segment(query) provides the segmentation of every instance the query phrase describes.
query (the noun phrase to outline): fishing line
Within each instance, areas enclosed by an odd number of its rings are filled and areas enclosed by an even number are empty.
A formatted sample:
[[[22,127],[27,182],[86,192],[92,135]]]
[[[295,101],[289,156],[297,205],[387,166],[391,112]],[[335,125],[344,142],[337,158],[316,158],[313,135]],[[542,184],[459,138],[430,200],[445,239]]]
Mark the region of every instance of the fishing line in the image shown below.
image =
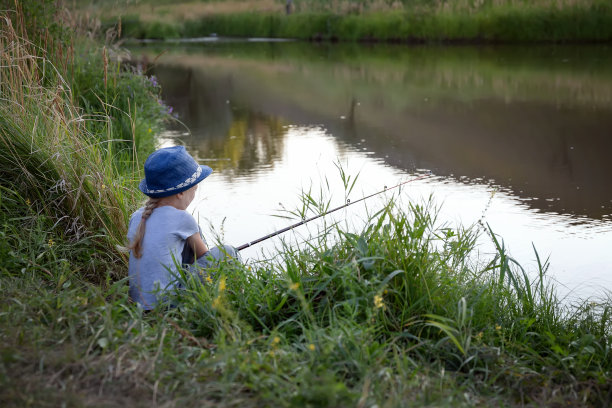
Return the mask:
[[[482,212],[481,216],[478,220],[477,223],[482,229],[493,241],[495,240],[490,231],[489,228],[485,227],[485,216],[492,203],[493,199],[498,191],[498,187],[494,187],[494,188],[491,193],[489,199]]]
[[[335,208],[307,219],[303,219],[299,222],[252,241],[244,244],[236,248],[239,251],[288,231],[312,221],[332,213],[336,211],[365,200],[382,193],[399,187],[406,184],[432,176],[432,172],[428,172],[427,174],[405,181],[394,186],[390,187],[385,186],[383,190],[379,191],[367,196],[361,198],[355,201],[347,200],[346,204],[344,204]]]

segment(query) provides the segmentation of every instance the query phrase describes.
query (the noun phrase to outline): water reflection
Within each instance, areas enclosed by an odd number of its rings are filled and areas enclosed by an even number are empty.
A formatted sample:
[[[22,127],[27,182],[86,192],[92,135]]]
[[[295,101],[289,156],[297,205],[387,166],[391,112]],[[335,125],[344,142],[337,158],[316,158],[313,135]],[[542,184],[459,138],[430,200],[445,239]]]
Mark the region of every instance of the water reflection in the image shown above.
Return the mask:
[[[178,46],[160,57],[154,71],[163,87],[164,97],[192,132],[179,138],[202,162],[209,161],[216,171],[208,184],[209,191],[223,192],[221,202],[208,195],[199,206],[211,220],[226,219],[225,231],[234,243],[241,244],[287,224],[282,221],[271,221],[270,214],[279,209],[279,202],[289,209],[303,186],[334,172],[334,160],[349,160],[355,173],[361,171],[360,192],[371,193],[420,169],[430,169],[439,177],[409,188],[411,198],[435,196],[445,211],[441,218],[470,225],[483,217],[505,240],[517,259],[534,260],[532,242],[544,257],[550,255],[555,276],[571,290],[587,281],[596,281],[599,289],[612,286],[608,278],[612,257],[608,250],[612,237],[612,183],[608,182],[612,167],[612,69],[612,47],[436,48],[325,46],[305,44],[218,44],[194,47]],[[132,52],[154,56],[161,50],[149,47]],[[586,295],[596,292],[593,288],[577,292]],[[492,194],[492,206],[484,210]],[[486,243],[481,250],[490,251]]]
[[[160,59],[162,65],[155,69],[169,103],[176,107],[199,141],[188,142],[204,152],[204,156],[229,158],[236,171],[247,171],[263,164],[272,165],[282,142],[282,125],[291,123],[300,125],[321,124],[336,137],[375,154],[389,164],[410,171],[419,168],[431,169],[437,174],[495,181],[526,201],[533,208],[600,219],[611,212],[612,186],[608,181],[612,163],[606,156],[612,151],[612,73],[607,68],[612,60],[611,49],[555,48],[504,48],[500,50],[467,48],[435,49],[377,48],[370,52],[357,52],[353,47],[328,49],[294,44],[217,44],[213,46],[174,50]],[[267,136],[258,136],[253,127],[271,120]],[[248,124],[240,122],[246,115]]]
[[[210,81],[195,73],[190,69],[169,69],[160,68],[157,73],[164,86],[166,101],[175,109],[179,116],[188,126],[193,136],[184,138],[187,142],[193,155],[203,161],[215,161],[215,169],[220,170],[230,169],[238,175],[248,174],[254,169],[263,166],[273,166],[283,148],[284,124],[280,117],[275,117],[255,112],[247,108],[230,104],[231,78],[220,81]]]

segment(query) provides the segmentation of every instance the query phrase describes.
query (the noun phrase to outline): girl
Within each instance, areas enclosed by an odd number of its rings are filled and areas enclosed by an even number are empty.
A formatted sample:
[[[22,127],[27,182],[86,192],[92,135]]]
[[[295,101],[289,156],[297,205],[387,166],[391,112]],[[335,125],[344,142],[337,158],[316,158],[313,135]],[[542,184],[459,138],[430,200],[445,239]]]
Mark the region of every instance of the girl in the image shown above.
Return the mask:
[[[210,252],[201,235],[199,227],[194,217],[185,210],[193,200],[199,183],[212,173],[212,169],[204,165],[199,165],[187,152],[183,146],[176,146],[157,150],[148,157],[144,165],[145,179],[140,182],[139,189],[149,198],[145,206],[136,211],[131,217],[127,235],[130,242],[129,277],[129,296],[146,310],[153,309],[158,302],[163,299],[163,292],[175,288],[171,271],[176,262],[186,261],[191,264],[195,259],[203,268],[211,265],[207,258],[220,259],[226,253],[234,257],[239,257],[234,248],[225,245],[223,249],[214,248]]]

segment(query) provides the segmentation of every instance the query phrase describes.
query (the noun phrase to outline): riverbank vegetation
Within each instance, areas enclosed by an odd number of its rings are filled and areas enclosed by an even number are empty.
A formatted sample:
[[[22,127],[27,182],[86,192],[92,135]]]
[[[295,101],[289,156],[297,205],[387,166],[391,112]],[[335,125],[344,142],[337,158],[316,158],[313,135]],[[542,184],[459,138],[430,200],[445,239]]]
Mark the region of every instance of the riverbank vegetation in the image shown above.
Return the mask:
[[[398,196],[370,216],[363,229],[327,224],[303,248],[280,247],[277,259],[245,265],[224,263],[203,279],[179,274],[186,289],[174,299],[178,307],[163,307],[145,316],[128,298],[125,260],[115,245],[123,243],[126,217],[141,200],[135,187],[142,161],[169,112],[158,100],[159,89],[154,80],[118,62],[115,47],[81,43],[70,34],[84,28],[73,27],[69,31],[29,30],[27,7],[40,5],[32,1],[22,11],[3,14],[0,48],[0,143],[0,259],[0,405],[5,406],[161,405],[176,406],[406,406],[542,405],[607,406],[612,401],[611,299],[591,299],[575,305],[562,303],[546,280],[546,261],[541,259],[535,275],[526,273],[507,253],[500,238],[484,230],[497,245],[497,253],[489,259],[478,258],[473,246],[477,228],[451,228],[440,224],[432,203],[409,203]],[[302,217],[326,209],[326,198],[303,195],[304,206],[292,215]],[[59,7],[45,9],[56,20]],[[355,181],[342,174],[347,190]]]
[[[509,0],[450,0],[384,1],[362,0],[341,1],[293,0],[290,14],[286,15],[286,2],[281,0],[201,1],[168,2],[161,0],[130,2],[108,0],[83,9],[100,16],[110,26],[120,20],[124,36],[131,38],[162,39],[210,36],[289,38],[319,41],[375,41],[417,43],[507,43],[560,42],[608,42],[612,40],[612,5],[606,0],[541,0],[537,1]]]
[[[95,272],[98,255],[115,262],[114,245],[123,242],[127,213],[134,205],[133,180],[137,175],[138,157],[153,150],[153,131],[159,131],[167,112],[158,99],[159,87],[146,78],[112,58],[113,48],[99,47],[77,38],[50,17],[61,18],[62,9],[55,15],[53,2],[45,1],[40,8],[35,2],[17,3],[20,9],[6,14],[2,22],[2,36],[0,40],[2,67],[0,90],[3,96],[0,118],[1,164],[2,186],[9,201],[17,200],[16,205],[26,204],[30,211],[48,220],[50,227],[59,234],[57,238],[94,246],[98,251],[83,261]]]

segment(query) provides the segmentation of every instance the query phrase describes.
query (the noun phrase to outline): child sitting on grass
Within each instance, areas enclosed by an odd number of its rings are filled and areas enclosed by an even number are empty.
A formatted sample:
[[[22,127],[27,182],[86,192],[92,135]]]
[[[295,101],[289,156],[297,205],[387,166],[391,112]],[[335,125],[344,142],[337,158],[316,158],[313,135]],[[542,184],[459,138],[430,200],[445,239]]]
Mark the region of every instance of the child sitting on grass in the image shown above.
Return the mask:
[[[172,274],[176,262],[181,262],[184,266],[196,262],[204,268],[209,267],[211,260],[221,260],[226,254],[234,258],[240,259],[236,250],[229,246],[209,249],[201,234],[200,229],[194,217],[185,210],[193,200],[199,183],[212,173],[212,169],[204,165],[199,165],[187,152],[183,146],[176,146],[157,150],[148,157],[144,165],[145,179],[140,182],[139,189],[149,198],[145,206],[131,215],[127,234],[130,244],[129,272],[130,298],[138,303],[146,310],[152,310],[157,303],[163,299],[163,293],[176,287]]]

